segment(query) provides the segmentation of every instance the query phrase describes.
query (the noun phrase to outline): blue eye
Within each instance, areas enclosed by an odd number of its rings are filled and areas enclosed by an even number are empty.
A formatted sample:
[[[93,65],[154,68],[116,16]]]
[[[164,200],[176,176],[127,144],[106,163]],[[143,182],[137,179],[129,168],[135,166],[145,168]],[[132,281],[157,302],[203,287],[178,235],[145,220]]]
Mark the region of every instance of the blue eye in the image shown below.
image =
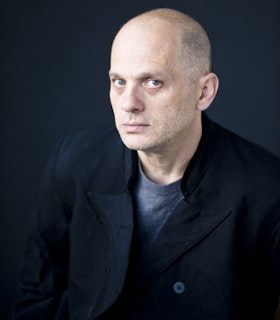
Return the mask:
[[[161,83],[157,80],[151,80],[152,85],[155,86],[157,86]]]
[[[151,88],[157,88],[161,86],[162,84],[163,83],[158,80],[154,79],[151,79],[146,82],[146,86],[150,87]]]
[[[113,83],[118,87],[124,86],[126,82],[124,81],[126,80],[120,79],[115,79],[114,78]]]

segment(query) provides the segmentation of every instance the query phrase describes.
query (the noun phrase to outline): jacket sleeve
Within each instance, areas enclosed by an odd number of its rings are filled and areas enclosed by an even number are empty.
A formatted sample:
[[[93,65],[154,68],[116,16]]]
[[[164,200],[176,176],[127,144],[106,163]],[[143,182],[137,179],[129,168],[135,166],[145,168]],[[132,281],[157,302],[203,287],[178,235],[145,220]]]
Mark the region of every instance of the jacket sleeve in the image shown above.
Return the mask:
[[[31,225],[27,240],[24,256],[23,266],[20,278],[20,283],[21,297],[14,309],[13,318],[18,320],[47,319],[65,319],[67,312],[67,285],[68,263],[69,250],[68,245],[68,228],[70,217],[69,212],[71,211],[62,200],[58,191],[56,179],[56,168],[57,156],[54,154],[49,160],[42,178],[38,194],[38,202],[31,219]]]

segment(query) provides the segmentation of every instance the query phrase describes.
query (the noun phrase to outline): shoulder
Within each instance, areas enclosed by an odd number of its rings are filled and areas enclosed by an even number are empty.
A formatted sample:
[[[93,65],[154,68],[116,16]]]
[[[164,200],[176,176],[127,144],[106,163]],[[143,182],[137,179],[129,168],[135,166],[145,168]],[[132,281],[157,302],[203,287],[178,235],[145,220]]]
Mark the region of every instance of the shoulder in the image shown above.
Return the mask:
[[[58,142],[55,151],[52,155],[47,167],[47,176],[51,176],[61,196],[65,201],[70,203],[77,188],[87,189],[91,183],[95,183],[95,188],[102,188],[106,183],[106,181],[117,180],[121,179],[124,172],[118,168],[123,168],[125,148],[119,136],[117,131],[113,125],[106,125],[85,130],[79,132],[63,136]]]
[[[113,125],[109,124],[107,125],[101,125],[93,128],[89,128],[81,131],[66,135],[60,138],[58,142],[58,149],[60,156],[75,156],[75,158],[81,155],[88,150],[98,149],[100,153],[100,151],[105,151],[106,147],[110,148],[114,147],[115,143],[120,141],[117,131]]]
[[[274,178],[280,180],[280,158],[276,155],[269,151],[265,148],[253,142],[248,140],[229,130],[217,124],[215,124],[217,132],[217,150],[223,157],[225,161],[231,168],[240,170],[252,175]]]
[[[112,154],[120,153],[124,148],[117,131],[113,125],[103,125],[98,127],[92,128],[64,136],[58,141],[57,148],[57,157],[56,161],[58,170],[72,170],[79,166],[85,167],[88,165],[93,166],[101,161],[105,164],[106,161],[110,161],[112,157]]]
[[[273,202],[279,205],[280,199],[280,158],[259,145],[241,137],[231,131],[224,128],[217,124],[214,124],[216,135],[214,150],[213,172],[217,180],[223,187],[224,192],[227,194],[227,199],[239,200],[246,205],[250,204],[251,207],[259,208],[263,206],[267,206]]]

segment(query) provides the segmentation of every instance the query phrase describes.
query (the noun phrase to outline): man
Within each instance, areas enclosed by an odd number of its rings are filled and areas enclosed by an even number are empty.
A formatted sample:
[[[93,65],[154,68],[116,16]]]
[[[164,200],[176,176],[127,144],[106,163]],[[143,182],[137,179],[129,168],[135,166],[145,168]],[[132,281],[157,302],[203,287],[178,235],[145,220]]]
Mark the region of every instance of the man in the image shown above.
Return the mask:
[[[42,180],[34,223],[28,240],[22,277],[23,298],[16,306],[16,319],[145,319],[189,319],[193,320],[274,319],[280,288],[280,160],[269,153],[213,123],[204,113],[214,99],[218,89],[218,78],[211,70],[211,50],[207,34],[197,21],[182,13],[168,9],[156,9],[131,19],[120,29],[113,42],[109,75],[111,83],[110,96],[117,129],[107,128],[102,131],[87,131],[61,140],[55,153],[50,160]]]

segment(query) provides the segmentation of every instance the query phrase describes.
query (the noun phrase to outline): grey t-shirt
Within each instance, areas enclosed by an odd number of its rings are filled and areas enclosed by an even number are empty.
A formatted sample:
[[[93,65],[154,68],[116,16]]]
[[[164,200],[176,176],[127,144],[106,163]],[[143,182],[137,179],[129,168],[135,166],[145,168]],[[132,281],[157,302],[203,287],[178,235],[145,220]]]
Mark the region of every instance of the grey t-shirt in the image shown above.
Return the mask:
[[[139,163],[139,175],[134,190],[134,196],[136,207],[136,213],[135,217],[136,221],[136,230],[139,248],[142,255],[145,255],[146,250],[157,236],[170,214],[178,203],[184,198],[180,188],[181,184],[181,179],[170,184],[166,185],[162,185],[156,184],[147,179],[141,168]]]

